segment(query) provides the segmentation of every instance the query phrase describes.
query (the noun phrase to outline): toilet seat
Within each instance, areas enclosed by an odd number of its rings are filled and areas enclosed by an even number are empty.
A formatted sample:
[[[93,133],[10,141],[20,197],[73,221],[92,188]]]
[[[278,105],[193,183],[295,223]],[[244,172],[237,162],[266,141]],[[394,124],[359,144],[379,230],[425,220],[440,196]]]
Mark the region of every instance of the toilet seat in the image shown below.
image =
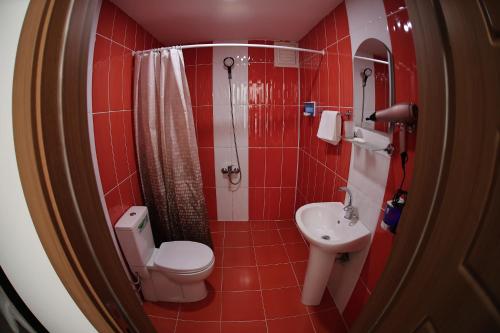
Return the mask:
[[[162,243],[154,259],[154,267],[160,270],[171,273],[184,274],[197,273],[205,270],[214,264],[214,255],[212,250],[207,246],[200,243],[188,241],[172,241]]]

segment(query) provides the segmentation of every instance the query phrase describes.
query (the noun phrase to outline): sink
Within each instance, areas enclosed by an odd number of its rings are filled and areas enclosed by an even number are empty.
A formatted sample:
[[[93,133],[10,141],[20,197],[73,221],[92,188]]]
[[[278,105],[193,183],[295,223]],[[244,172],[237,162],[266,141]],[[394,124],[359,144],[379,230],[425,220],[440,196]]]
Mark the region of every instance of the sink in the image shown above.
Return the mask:
[[[370,238],[370,232],[363,224],[360,220],[355,221],[351,221],[344,218],[343,204],[339,202],[324,202],[320,203],[313,203],[305,205],[299,208],[295,215],[297,225],[301,233],[310,243],[309,254],[309,258],[302,296],[302,303],[309,305],[318,305],[322,298],[337,254],[342,253],[359,251],[369,244]]]
[[[305,205],[299,208],[296,213],[296,221],[299,229],[306,239],[313,245],[318,247],[324,251],[334,253],[359,251],[367,245],[371,234],[359,220],[354,223],[344,218],[343,204],[336,202],[325,202],[323,203],[313,203]]]

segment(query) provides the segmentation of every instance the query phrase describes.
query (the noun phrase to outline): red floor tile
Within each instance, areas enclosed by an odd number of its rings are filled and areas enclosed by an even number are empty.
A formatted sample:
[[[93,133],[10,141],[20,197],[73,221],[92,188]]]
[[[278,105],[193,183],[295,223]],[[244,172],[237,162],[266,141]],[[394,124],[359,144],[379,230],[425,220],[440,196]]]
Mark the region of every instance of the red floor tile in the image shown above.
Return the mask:
[[[239,267],[235,268],[223,268],[223,285],[222,287],[223,291],[237,291],[256,290],[260,290],[259,275],[256,267]]]
[[[256,264],[254,251],[253,247],[244,247],[240,248],[226,248],[224,253],[223,264],[224,267],[228,267],[255,266]]]
[[[317,313],[311,314],[311,318],[316,331],[316,333],[329,333],[333,332],[338,333],[347,333],[347,330],[340,315],[336,309],[332,309],[330,310],[324,311]]]
[[[286,288],[269,290],[264,290],[262,291],[264,302],[264,306],[266,313],[266,318],[270,319],[307,314],[306,307],[302,304],[300,298],[301,296],[299,287]]]
[[[304,306],[301,302],[301,288],[296,284],[303,285],[307,267],[308,249],[293,221],[266,221],[230,222],[210,221],[214,241],[215,266],[213,273],[207,279],[207,286],[209,293],[206,299],[193,303],[144,302],[144,310],[159,333],[189,333],[193,332],[220,333],[290,333],[325,332],[346,333],[346,328],[330,294],[326,291],[319,306]]]
[[[282,238],[285,243],[303,243],[304,241],[298,229],[294,228],[290,228],[292,229],[281,229],[279,232]]]
[[[205,322],[183,321],[178,321],[177,326],[175,332],[178,333],[193,333],[197,332],[210,333],[220,333],[220,322]]]
[[[149,318],[157,332],[158,333],[174,333],[175,331],[176,324],[176,320],[157,317],[149,317]]]
[[[277,225],[278,229],[282,229],[297,228],[294,220],[284,220],[280,221],[275,221],[276,225]]]
[[[297,284],[292,267],[289,263],[281,264],[264,266],[260,266],[259,269],[260,280],[262,285],[262,289],[269,289],[296,286]]]
[[[303,261],[308,259],[309,254],[309,250],[305,244],[303,243],[296,243],[292,244],[285,244],[286,249],[287,253],[290,258],[290,261],[294,262],[295,261]]]
[[[225,222],[225,231],[248,231],[251,229],[250,224],[249,222],[245,221],[240,221],[236,222]]]
[[[188,303],[182,303],[180,308],[179,319],[185,320],[206,321],[220,321],[221,301],[221,293],[217,292],[209,292],[206,298],[198,302]]]
[[[294,262],[292,263],[295,274],[298,280],[299,285],[303,285],[304,283],[307,266],[307,261],[301,261],[297,262]]]
[[[268,333],[315,333],[314,329],[311,323],[311,319],[307,316],[301,316],[288,318],[269,320],[267,321],[268,329],[269,327]]]
[[[266,230],[279,229],[274,221],[250,221],[251,229],[254,230]]]
[[[152,302],[144,301],[143,306],[144,312],[148,315],[166,318],[176,318],[179,310],[179,303],[163,302]]]
[[[244,231],[240,232],[226,232],[225,235],[224,246],[227,247],[243,247],[252,246],[252,242],[251,233],[248,231]]]
[[[212,232],[211,235],[214,248],[215,247],[223,247],[224,245],[224,232]]]
[[[267,327],[265,321],[252,321],[248,322],[222,322],[222,328],[221,332],[224,333],[267,333]]]
[[[221,291],[222,289],[222,268],[215,268],[209,277],[208,277],[206,281],[207,283],[207,287],[209,291]]]
[[[239,321],[262,320],[264,319],[264,312],[262,304],[261,291],[247,291],[243,292],[222,292],[222,321]]]
[[[271,245],[278,244],[282,243],[282,239],[277,229],[275,230],[256,230],[252,231],[252,236],[254,244],[254,246],[258,246]]]
[[[259,247],[255,247],[256,260],[258,265],[266,265],[271,264],[286,263],[289,261],[286,253],[284,245],[278,244],[280,245],[265,246]]]

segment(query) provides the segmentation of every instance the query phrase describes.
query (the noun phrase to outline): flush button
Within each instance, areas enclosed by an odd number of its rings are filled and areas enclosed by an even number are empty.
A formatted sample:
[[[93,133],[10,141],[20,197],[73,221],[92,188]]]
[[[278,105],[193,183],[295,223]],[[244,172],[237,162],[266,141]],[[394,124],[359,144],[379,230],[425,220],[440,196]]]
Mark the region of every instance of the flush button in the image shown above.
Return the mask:
[[[133,216],[137,215],[136,214],[135,212],[132,212],[128,215]]]

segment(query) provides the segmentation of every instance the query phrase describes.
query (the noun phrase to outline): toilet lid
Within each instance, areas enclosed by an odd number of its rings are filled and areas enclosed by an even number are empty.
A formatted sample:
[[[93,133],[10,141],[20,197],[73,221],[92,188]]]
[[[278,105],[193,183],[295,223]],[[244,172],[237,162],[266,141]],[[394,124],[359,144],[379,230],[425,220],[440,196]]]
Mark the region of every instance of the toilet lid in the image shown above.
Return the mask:
[[[162,243],[154,260],[154,266],[167,271],[186,273],[202,271],[213,263],[214,259],[213,251],[207,246],[200,243],[188,241],[174,241]]]

